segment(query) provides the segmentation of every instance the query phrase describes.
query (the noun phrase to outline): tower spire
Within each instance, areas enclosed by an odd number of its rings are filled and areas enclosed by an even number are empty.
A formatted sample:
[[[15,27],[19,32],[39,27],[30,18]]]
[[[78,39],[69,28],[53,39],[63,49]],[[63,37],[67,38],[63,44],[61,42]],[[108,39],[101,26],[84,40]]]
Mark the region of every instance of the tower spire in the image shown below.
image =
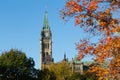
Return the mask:
[[[49,12],[45,11],[44,20],[43,30],[49,30],[50,28],[48,22],[48,13]]]
[[[66,53],[64,53],[64,60],[66,60]]]

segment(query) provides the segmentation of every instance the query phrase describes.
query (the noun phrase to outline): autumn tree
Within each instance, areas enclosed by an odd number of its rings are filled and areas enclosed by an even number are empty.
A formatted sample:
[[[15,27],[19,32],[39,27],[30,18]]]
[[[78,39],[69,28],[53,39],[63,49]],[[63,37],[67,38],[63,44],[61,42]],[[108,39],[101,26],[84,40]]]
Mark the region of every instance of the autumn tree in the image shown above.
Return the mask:
[[[79,56],[79,59],[81,59],[87,55],[89,54],[94,56],[94,60],[96,63],[96,65],[92,66],[89,72],[95,72],[96,74],[99,78],[99,80],[103,80],[107,79],[111,80],[116,79],[116,80],[120,79],[120,14],[119,16],[120,8],[120,0],[67,0],[66,3],[65,7],[62,11],[61,9],[61,17],[66,21],[71,17],[73,17],[75,20],[75,25],[79,25],[87,34],[88,32],[90,37],[88,39],[88,35],[86,39],[81,40],[79,44],[77,44],[77,48]],[[98,41],[93,43],[93,42],[91,38],[97,37],[95,36],[99,37]],[[103,64],[107,62],[108,64],[104,66],[105,65]]]

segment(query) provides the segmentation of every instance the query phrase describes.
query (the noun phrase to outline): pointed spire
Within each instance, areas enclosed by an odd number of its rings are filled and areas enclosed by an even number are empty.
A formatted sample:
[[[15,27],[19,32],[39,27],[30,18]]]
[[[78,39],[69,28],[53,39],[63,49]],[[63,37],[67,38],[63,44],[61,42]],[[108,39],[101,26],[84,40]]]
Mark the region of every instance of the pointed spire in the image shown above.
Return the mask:
[[[50,28],[48,22],[48,15],[47,11],[45,11],[44,20],[43,30],[50,30]]]
[[[63,61],[64,61],[68,62],[68,58],[66,57],[66,53],[64,53],[64,57]]]
[[[66,53],[64,53],[64,61],[66,58]]]

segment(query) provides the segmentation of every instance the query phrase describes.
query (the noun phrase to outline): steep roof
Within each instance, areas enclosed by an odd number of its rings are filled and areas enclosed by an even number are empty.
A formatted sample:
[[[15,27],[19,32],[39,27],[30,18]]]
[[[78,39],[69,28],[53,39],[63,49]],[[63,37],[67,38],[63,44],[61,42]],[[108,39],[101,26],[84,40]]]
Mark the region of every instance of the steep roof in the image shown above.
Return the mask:
[[[48,12],[46,10],[44,17],[44,21],[43,30],[50,30],[49,24],[48,21]]]

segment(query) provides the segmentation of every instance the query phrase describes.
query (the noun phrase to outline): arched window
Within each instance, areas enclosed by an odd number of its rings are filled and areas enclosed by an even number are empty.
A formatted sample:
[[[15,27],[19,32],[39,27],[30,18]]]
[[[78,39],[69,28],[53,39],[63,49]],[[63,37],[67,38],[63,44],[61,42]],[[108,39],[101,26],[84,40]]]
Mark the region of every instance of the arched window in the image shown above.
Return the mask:
[[[48,52],[46,52],[46,55],[48,55]]]

